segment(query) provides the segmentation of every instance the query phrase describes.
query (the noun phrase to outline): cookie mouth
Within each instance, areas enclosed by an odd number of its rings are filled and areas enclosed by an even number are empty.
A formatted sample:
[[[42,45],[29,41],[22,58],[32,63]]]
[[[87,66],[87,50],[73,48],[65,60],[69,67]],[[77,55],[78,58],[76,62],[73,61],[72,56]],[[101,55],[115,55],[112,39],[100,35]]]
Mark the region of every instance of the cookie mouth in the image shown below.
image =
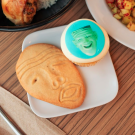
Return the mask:
[[[82,90],[80,85],[78,84],[69,84],[69,85],[62,89],[60,93],[60,102],[68,101],[72,101],[73,102],[79,100],[79,99],[81,95],[81,90]]]
[[[88,45],[82,46],[86,49],[89,49],[92,45],[92,43],[91,43]]]

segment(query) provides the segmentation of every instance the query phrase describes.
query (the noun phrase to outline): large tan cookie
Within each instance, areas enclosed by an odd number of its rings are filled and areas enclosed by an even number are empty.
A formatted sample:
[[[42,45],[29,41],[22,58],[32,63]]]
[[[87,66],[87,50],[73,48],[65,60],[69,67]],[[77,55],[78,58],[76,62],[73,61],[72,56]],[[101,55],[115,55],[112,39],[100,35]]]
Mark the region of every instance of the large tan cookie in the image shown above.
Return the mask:
[[[40,43],[41,44],[35,44],[28,47],[22,52],[17,62],[16,69],[16,73],[19,80],[23,88],[32,96],[36,98],[53,104],[59,106],[72,109],[73,108],[79,107],[83,102],[85,97],[85,88],[84,83],[81,77],[79,72],[72,62],[70,62],[63,54],[61,50],[56,47],[52,45]]]

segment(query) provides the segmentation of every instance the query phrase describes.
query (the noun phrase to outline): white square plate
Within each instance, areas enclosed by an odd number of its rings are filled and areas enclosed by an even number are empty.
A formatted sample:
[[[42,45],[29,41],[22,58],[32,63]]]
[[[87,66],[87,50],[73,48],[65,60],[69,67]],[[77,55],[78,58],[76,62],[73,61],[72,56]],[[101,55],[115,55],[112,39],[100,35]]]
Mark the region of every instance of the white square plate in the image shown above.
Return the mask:
[[[78,70],[79,70],[85,82],[86,86],[86,91],[87,91],[85,99],[83,104],[79,107],[75,109],[68,109],[56,106],[46,102],[36,99],[28,94],[27,93],[30,106],[33,112],[40,117],[47,118],[59,116],[68,114],[80,111],[98,106],[105,104],[109,102],[114,99],[117,94],[118,90],[118,83],[116,75],[111,58],[109,52],[101,61],[94,66],[88,67],[81,67],[77,66]],[[28,46],[37,43],[47,43],[52,44],[60,48],[60,41],[61,35],[65,27],[66,26],[60,26],[62,27],[58,27],[44,30],[35,32],[29,35],[25,38],[23,43],[22,46],[22,51]]]
[[[118,20],[117,19],[113,17],[113,15],[106,2],[106,0],[86,0],[86,5],[87,3],[88,8],[95,19],[101,26],[105,28],[105,29],[111,37],[112,37],[119,42],[128,47],[134,50],[135,50],[135,31],[131,31],[123,24]]]

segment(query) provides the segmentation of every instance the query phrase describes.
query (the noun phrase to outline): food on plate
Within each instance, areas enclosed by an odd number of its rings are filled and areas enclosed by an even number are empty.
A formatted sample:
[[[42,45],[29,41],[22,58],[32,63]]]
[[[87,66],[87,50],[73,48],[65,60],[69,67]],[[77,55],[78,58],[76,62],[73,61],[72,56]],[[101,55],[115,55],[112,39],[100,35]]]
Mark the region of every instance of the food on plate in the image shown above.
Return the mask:
[[[56,3],[58,1],[56,0],[38,0],[37,3],[37,10],[44,9],[42,8],[47,9],[49,7],[50,7]]]
[[[110,7],[114,17],[119,20],[121,20],[122,23],[126,25],[129,30],[134,31],[135,31],[135,0],[106,0],[109,7]]]
[[[37,0],[2,0],[2,6],[3,12],[8,19],[11,20],[14,24],[19,25],[23,25],[31,23],[31,22],[33,18],[36,13],[37,5]]]
[[[1,0],[2,2],[2,6],[3,12],[7,18],[11,21],[16,25],[23,25],[30,24],[32,22],[33,18],[38,10],[45,8],[45,9],[52,6],[52,5],[56,3],[57,0]]]
[[[35,44],[28,47],[22,52],[17,62],[16,67],[16,73],[19,81],[23,88],[32,96],[36,98],[50,103],[59,106],[72,109],[78,107],[83,103],[85,96],[85,88],[84,83],[81,76],[79,72],[73,63],[71,62],[65,57],[60,49],[52,45],[40,43],[39,44]]]
[[[63,52],[66,57],[74,63],[80,66],[89,66],[94,65],[104,57],[107,53],[108,52],[110,43],[108,35],[104,28],[102,27],[94,21],[93,20],[85,19],[80,19],[78,20],[73,22],[68,25],[63,32],[61,38],[61,47]]]

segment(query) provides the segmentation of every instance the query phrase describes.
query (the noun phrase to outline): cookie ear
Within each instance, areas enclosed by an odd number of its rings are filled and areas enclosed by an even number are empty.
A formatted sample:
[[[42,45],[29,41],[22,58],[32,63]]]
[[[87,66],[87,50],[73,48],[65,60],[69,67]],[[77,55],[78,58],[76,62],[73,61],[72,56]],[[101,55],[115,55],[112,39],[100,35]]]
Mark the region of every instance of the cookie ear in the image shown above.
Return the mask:
[[[94,30],[93,35],[96,39],[97,41],[98,37],[98,36],[96,32]]]
[[[74,39],[75,34],[76,36],[77,31],[73,31],[71,34]]]
[[[73,31],[72,34],[72,36],[77,32],[75,31]]]
[[[78,47],[78,41],[74,40],[72,41],[75,46]]]

